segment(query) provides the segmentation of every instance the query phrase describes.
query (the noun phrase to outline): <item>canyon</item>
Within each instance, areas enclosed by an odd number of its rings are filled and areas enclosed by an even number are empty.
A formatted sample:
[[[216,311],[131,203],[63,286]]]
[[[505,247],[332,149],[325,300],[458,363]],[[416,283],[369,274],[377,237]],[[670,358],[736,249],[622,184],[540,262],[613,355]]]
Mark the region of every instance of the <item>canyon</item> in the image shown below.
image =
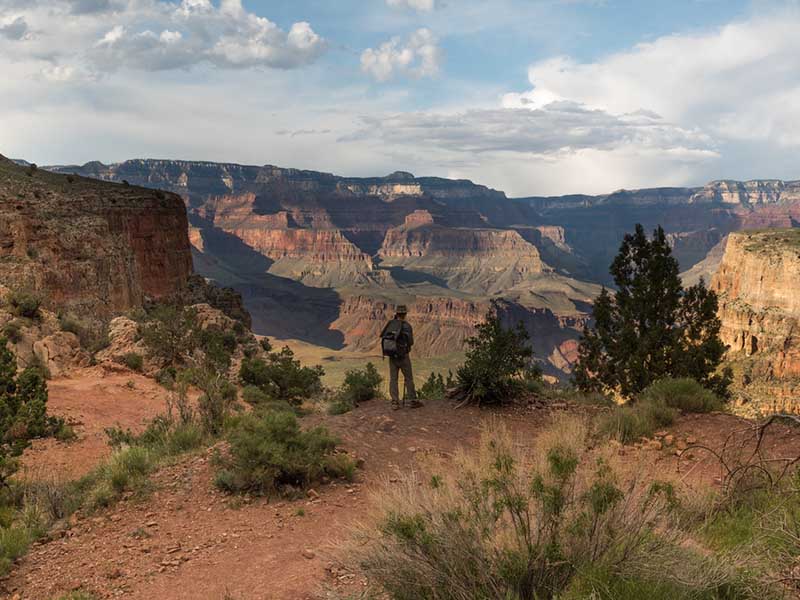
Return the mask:
[[[399,171],[384,177],[358,178],[270,166],[250,166],[222,163],[139,159],[111,165],[95,162],[80,166],[51,167],[54,171],[166,190],[184,198],[195,270],[214,282],[240,290],[257,333],[343,350],[375,354],[379,329],[397,303],[409,304],[420,342],[416,350],[422,358],[463,350],[464,341],[493,304],[508,322],[522,321],[532,337],[538,359],[547,372],[560,378],[569,374],[576,357],[577,340],[591,313],[591,302],[602,286],[611,284],[608,269],[623,235],[640,222],[648,229],[663,226],[688,283],[710,279],[721,265],[732,232],[757,228],[792,228],[800,225],[800,181],[714,181],[702,187],[620,190],[606,195],[509,198],[502,192],[464,180],[422,177]]]

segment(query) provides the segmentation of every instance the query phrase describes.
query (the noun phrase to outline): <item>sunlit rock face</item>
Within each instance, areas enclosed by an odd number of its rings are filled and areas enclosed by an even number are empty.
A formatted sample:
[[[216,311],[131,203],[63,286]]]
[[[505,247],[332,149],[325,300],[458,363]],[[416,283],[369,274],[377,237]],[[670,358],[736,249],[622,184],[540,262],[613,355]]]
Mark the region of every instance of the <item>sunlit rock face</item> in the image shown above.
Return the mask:
[[[31,172],[0,157],[0,283],[12,289],[19,288],[34,290],[42,296],[45,306],[58,310],[72,310],[102,317],[139,307],[147,300],[165,300],[179,296],[185,291],[192,267],[186,210],[179,196],[139,187],[102,182],[93,179],[55,174],[40,169]]]
[[[575,342],[601,284],[612,284],[608,271],[623,236],[641,222],[649,230],[661,225],[688,281],[710,280],[719,265],[728,234],[745,228],[794,227],[800,224],[800,181],[717,181],[703,187],[620,190],[606,195],[509,199],[503,193],[468,181],[421,177],[399,171],[383,177],[355,178],[286,168],[189,161],[134,160],[114,165],[96,163],[59,169],[103,179],[166,189],[181,195],[188,209],[195,266],[199,273],[241,291],[258,332],[341,348],[366,349],[375,346],[375,313],[383,318],[396,303],[436,307],[428,313],[420,309],[418,317],[425,325],[418,352],[431,354],[461,350],[464,339],[491,299],[504,300],[536,322],[542,359],[550,367],[568,372],[575,358]],[[465,306],[477,307],[468,319]],[[453,322],[454,306],[461,317]]]
[[[756,412],[780,410],[800,412],[800,229],[789,230],[751,231],[733,233],[729,237],[723,258],[711,284],[720,297],[719,315],[722,322],[722,339],[729,347],[728,358],[736,368],[736,386],[739,402],[745,409]]]

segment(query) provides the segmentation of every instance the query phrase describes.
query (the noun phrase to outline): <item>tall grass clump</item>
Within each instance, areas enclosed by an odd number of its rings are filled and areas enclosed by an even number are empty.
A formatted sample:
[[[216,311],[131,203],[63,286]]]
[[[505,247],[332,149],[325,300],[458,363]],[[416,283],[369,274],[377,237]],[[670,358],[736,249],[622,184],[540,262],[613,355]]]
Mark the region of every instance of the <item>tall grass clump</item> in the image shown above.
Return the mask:
[[[440,474],[426,479],[414,471],[377,492],[371,513],[344,552],[367,575],[374,592],[395,600],[440,599],[533,600],[559,598],[625,598],[613,595],[613,590],[666,590],[658,596],[626,596],[631,598],[722,598],[721,591],[739,585],[731,567],[683,546],[681,533],[671,525],[672,497],[670,485],[645,486],[637,480],[623,484],[608,461],[587,450],[587,426],[577,418],[565,417],[539,438],[531,454],[522,451],[502,426],[485,427],[477,454],[462,453]]]
[[[721,409],[722,403],[719,397],[694,380],[685,378],[678,379],[664,378],[651,384],[635,397],[623,405],[614,407],[610,413],[600,419],[598,429],[605,435],[616,439],[625,444],[634,442],[643,437],[650,437],[658,430],[672,425],[680,413],[706,413]]]

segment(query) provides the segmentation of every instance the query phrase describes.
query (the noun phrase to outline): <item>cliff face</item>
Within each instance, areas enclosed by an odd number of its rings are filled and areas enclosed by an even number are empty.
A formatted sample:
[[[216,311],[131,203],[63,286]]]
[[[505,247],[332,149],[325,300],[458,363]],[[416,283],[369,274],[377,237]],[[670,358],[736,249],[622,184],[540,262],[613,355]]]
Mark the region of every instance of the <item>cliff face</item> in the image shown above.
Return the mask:
[[[184,205],[178,196],[157,191],[23,168],[0,157],[0,283],[10,288],[27,288],[41,293],[47,307],[90,312],[92,316],[106,316],[141,306],[146,299],[166,299],[180,295],[185,291],[192,264]]]
[[[723,341],[730,346],[729,357],[736,369],[738,397],[745,409],[754,411],[765,410],[781,410],[800,411],[800,235],[800,230],[776,230],[761,232],[740,232],[730,234],[721,264],[710,286],[719,294]]]

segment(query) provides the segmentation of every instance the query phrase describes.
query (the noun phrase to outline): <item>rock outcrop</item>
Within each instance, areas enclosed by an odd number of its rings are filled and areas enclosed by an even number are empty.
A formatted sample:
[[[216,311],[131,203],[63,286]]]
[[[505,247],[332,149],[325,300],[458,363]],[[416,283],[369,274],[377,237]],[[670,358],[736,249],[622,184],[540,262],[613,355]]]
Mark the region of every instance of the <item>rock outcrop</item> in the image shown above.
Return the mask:
[[[187,280],[193,269],[187,230],[188,224],[183,201],[176,195],[133,186],[109,183],[71,175],[59,175],[39,169],[24,168],[0,157],[0,282],[10,288],[23,288],[41,295],[46,307],[107,317],[142,305],[147,299],[164,300],[178,296],[185,290]]]
[[[737,395],[740,405],[749,412],[769,412],[777,410],[800,412],[800,229],[732,233],[729,237],[723,258],[710,286],[718,293],[720,300],[719,314],[722,322],[721,338],[730,347],[728,357],[735,367]]]

